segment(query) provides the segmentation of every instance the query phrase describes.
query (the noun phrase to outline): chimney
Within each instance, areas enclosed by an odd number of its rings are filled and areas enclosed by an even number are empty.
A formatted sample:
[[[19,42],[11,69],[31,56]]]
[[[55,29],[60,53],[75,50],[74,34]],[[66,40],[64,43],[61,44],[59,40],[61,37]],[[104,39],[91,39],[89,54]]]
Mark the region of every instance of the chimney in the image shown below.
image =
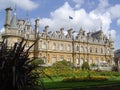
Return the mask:
[[[35,22],[35,38],[37,39],[39,36],[39,19],[36,19]]]
[[[61,35],[62,33],[63,35],[64,28],[60,28]]]
[[[39,31],[39,19],[36,19],[35,22],[35,28],[37,34]]]
[[[49,26],[47,26],[49,25],[45,26],[45,31],[47,34],[48,30]]]
[[[71,35],[72,35],[72,29],[71,27],[68,31],[68,34]]]
[[[11,15],[10,15],[12,10],[11,7],[9,7],[5,9],[6,11],[6,17],[5,22],[5,26],[10,26],[10,19]]]

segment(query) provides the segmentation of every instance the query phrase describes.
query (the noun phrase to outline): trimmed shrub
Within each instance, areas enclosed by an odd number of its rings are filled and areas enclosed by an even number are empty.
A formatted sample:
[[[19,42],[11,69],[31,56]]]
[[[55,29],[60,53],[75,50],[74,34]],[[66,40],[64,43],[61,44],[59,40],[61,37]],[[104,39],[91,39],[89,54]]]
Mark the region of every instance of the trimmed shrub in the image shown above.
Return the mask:
[[[89,70],[89,66],[88,62],[84,62],[82,65],[82,70]]]
[[[44,71],[47,75],[52,76],[56,76],[54,77],[61,76],[70,76],[72,73],[72,68],[71,68],[66,60],[62,60],[64,61],[60,61],[55,63],[50,67],[45,69]]]
[[[66,82],[76,82],[89,81],[103,81],[108,80],[108,77],[104,76],[87,76],[75,77],[76,76],[72,77],[65,78],[61,81]]]

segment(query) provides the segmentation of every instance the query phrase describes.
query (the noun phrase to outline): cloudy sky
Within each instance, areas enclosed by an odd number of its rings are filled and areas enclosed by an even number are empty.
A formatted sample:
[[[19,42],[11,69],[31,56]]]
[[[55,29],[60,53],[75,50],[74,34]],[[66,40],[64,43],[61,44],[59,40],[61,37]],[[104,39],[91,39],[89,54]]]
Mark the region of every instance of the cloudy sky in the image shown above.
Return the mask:
[[[115,42],[115,50],[120,48],[120,0],[0,0],[0,29],[2,32],[5,19],[5,9],[6,7],[10,7],[14,8],[15,4],[16,5],[16,9],[17,17],[20,19],[26,19],[26,16],[28,12],[29,14],[28,16],[30,20],[32,25],[34,25],[34,20],[37,18],[41,19],[40,20],[40,30],[41,32],[44,28],[44,26],[49,25],[49,30],[55,31],[61,29],[59,28],[63,28],[66,30],[70,29],[68,28],[73,28],[73,30],[77,32],[81,27],[87,32],[91,31],[95,31],[100,30],[101,26],[103,31],[106,35],[112,34],[111,35]],[[69,19],[69,16],[73,17],[73,19]]]

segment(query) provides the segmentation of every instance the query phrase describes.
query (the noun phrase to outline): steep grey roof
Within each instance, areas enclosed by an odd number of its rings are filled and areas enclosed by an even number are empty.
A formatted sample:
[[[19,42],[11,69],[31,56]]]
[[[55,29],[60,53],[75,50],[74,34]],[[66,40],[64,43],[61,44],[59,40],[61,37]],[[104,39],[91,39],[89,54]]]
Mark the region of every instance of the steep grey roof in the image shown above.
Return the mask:
[[[91,34],[93,35],[90,36],[94,37],[98,37],[97,36],[102,34],[103,33],[102,30],[98,30],[100,31],[97,31]]]
[[[17,27],[17,21],[18,23],[17,17],[15,12],[12,18],[10,23],[11,27]]]

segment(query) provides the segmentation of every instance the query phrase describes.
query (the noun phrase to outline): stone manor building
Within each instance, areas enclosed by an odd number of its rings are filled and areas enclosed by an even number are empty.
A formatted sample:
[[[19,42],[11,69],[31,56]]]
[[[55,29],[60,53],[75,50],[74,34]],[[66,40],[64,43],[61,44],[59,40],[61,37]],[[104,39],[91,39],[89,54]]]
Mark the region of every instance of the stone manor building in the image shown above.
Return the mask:
[[[53,31],[49,31],[49,26],[45,26],[43,32],[39,32],[39,19],[36,19],[34,29],[32,27],[30,22],[28,18],[25,19],[27,20],[18,19],[15,11],[11,18],[11,13],[12,9],[7,7],[6,12],[5,26],[4,24],[5,31],[2,34],[2,38],[4,38],[6,40],[9,47],[14,46],[12,45],[16,42],[20,42],[23,37],[26,40],[28,40],[26,47],[26,49],[31,45],[32,45],[37,38],[39,38],[38,42],[36,44],[30,51],[30,57],[39,57],[43,59],[46,64],[47,65],[51,65],[56,62],[59,61],[66,60],[72,63],[74,63],[74,65],[80,67],[85,61],[89,63],[89,64],[93,64],[93,63],[98,65],[99,64],[102,62],[106,62],[110,65],[112,64],[114,56],[114,42],[111,38],[111,36],[107,37],[103,32],[104,31],[100,30],[94,32],[90,32],[86,33],[82,28],[80,29],[76,36],[75,37],[72,29],[67,30],[67,34],[64,33],[64,28],[62,28],[59,30],[52,32]]]

